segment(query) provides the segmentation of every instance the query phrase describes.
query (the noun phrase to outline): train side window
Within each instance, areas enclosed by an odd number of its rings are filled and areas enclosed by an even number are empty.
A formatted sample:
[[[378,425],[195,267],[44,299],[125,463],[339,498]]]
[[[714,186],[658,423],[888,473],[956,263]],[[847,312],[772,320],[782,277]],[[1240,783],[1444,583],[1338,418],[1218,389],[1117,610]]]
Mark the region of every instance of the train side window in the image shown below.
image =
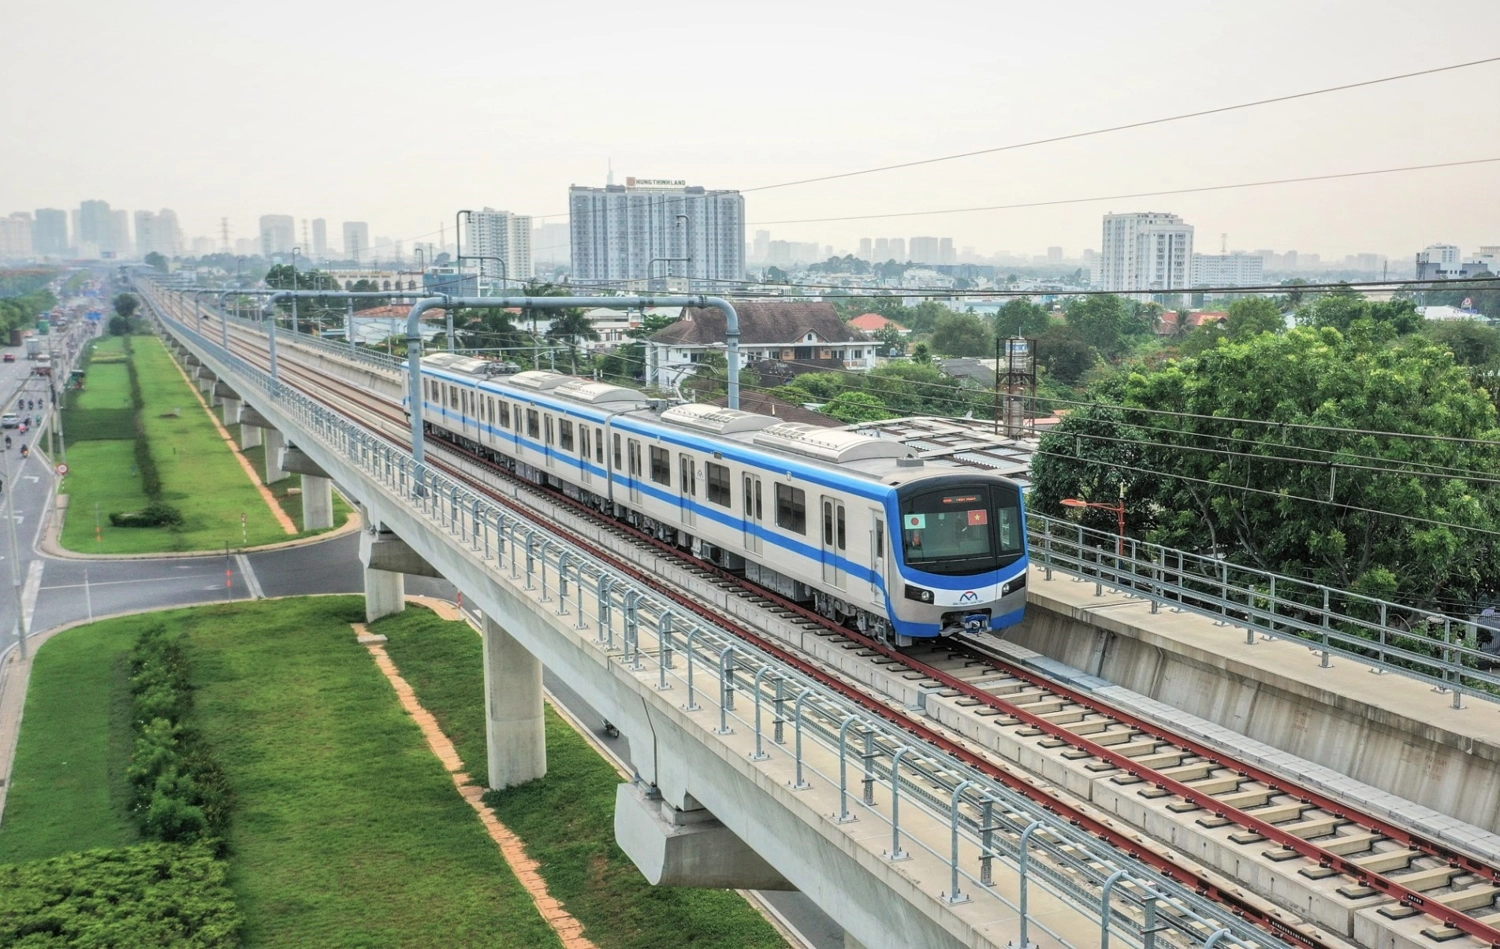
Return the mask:
[[[804,490],[777,483],[775,492],[777,526],[798,534],[806,535],[806,507]]]
[[[763,516],[761,485],[759,481],[756,481],[754,487],[754,516],[757,521],[762,520]]]
[[[554,444],[554,421],[553,416],[549,415],[544,417],[544,424],[545,436],[544,441],[547,446]]]
[[[501,399],[498,404],[499,416],[499,425],[503,428],[509,428],[511,423],[510,416],[510,408],[509,403]]]
[[[488,412],[488,422],[492,427],[496,420],[496,399],[493,397],[486,397]]]
[[[621,458],[621,436],[617,433],[613,435],[613,470],[618,471],[623,469]]]
[[[680,474],[680,485],[684,494],[691,496],[696,496],[696,476],[693,457],[683,453],[679,456]]]
[[[603,466],[605,461],[605,441],[602,427],[595,427],[595,441],[596,461],[598,465]]]
[[[569,420],[563,419],[559,419],[558,424],[558,430],[559,444],[562,450],[574,452],[574,424]]]
[[[591,456],[590,437],[590,431],[588,425],[579,425],[579,438],[580,448],[579,453],[581,458],[586,460]]]
[[[823,544],[830,547],[833,543],[833,505],[831,501],[824,500],[822,505],[823,515]]]
[[[449,392],[449,408],[458,408],[459,404],[459,400],[458,387],[450,385],[448,388]]]
[[[534,409],[527,409],[526,414],[526,419],[527,435],[534,439],[540,436],[540,419],[538,411]]]
[[[836,511],[836,545],[839,550],[846,550],[846,527],[845,510],[843,506],[839,506]]]
[[[641,458],[640,443],[633,439],[628,442],[628,451],[629,474],[633,477],[638,478],[641,474]]]
[[[730,473],[727,467],[710,462],[706,462],[706,495],[709,502],[728,508],[732,506],[730,482]]]
[[[669,486],[671,482],[670,455],[668,451],[654,446],[650,446],[650,477],[653,482]]]
[[[883,559],[885,555],[885,544],[884,523],[882,519],[877,518],[875,521],[875,557],[878,559]]]

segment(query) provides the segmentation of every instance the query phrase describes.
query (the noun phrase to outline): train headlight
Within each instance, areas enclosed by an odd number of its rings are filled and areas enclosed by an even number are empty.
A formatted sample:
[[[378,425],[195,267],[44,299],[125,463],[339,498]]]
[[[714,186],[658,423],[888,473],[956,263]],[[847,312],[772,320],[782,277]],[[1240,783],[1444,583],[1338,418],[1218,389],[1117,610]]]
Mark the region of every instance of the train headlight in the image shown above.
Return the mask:
[[[905,599],[914,600],[924,603],[930,603],[934,602],[934,591],[907,584],[905,587]]]

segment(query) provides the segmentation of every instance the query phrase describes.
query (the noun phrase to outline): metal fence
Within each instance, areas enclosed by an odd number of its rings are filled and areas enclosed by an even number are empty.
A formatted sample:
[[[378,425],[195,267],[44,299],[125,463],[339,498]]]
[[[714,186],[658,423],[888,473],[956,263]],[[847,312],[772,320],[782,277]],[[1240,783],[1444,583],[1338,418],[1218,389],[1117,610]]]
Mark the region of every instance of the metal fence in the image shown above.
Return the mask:
[[[1320,654],[1324,667],[1337,655],[1369,665],[1374,671],[1409,676],[1452,694],[1454,707],[1461,708],[1464,694],[1500,703],[1500,658],[1478,648],[1478,628],[1469,618],[1456,618],[1318,584],[1130,538],[1123,540],[1123,553],[1117,553],[1118,536],[1040,514],[1028,513],[1029,551],[1032,561],[1050,573],[1055,569],[1095,582],[1097,595],[1106,587],[1149,599],[1153,614],[1164,605],[1247,629],[1246,642],[1253,645],[1258,635],[1301,642]]]
[[[1100,927],[1087,945],[1107,945],[1113,937],[1135,946],[1175,945],[1240,947],[1285,945],[1192,890],[1066,823],[1057,814],[923,742],[728,631],[719,629],[493,500],[424,466],[343,416],[299,394],[163,312],[164,322],[262,396],[299,429],[294,437],[300,446],[315,441],[358,469],[369,487],[465,546],[499,582],[515,583],[582,630],[593,629],[595,645],[611,660],[662,690],[682,688],[687,712],[708,712],[705,727],[720,734],[753,733],[752,761],[791,760],[794,790],[838,786],[840,822],[857,819],[881,822],[891,833],[885,859],[898,863],[919,850],[949,867],[940,898],[953,905],[981,899],[999,901],[1019,916],[1020,945],[1028,945],[1032,930],[1046,933],[1063,945],[1074,945],[1028,911],[1035,885],[1093,915]],[[998,859],[1019,873],[1019,900],[1010,902],[995,887],[994,864]],[[913,810],[927,828],[940,821],[947,835],[938,841],[911,834]]]

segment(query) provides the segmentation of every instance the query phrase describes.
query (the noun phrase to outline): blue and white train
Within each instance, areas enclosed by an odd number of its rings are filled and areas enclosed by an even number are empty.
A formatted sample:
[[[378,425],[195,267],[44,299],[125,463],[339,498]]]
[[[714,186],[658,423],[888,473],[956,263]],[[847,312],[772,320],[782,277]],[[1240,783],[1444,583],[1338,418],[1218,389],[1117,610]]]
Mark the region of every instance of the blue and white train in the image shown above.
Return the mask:
[[[452,354],[423,357],[424,420],[428,432],[655,535],[794,601],[810,603],[817,612],[901,647],[923,638],[1003,630],[1023,619],[1028,558],[1021,488],[1011,480],[949,460],[919,459],[910,448],[893,439],[787,422],[768,416],[700,404],[665,406],[632,389],[546,371],[497,375],[498,364]]]

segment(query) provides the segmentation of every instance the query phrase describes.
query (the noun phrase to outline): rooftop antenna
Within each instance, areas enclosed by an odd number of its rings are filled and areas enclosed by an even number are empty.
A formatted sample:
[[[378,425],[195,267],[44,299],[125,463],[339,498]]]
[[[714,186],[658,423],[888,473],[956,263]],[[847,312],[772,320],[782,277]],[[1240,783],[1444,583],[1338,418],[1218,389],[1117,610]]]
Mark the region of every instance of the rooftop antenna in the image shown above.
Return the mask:
[[[1227,232],[1221,233],[1221,254],[1227,254]]]
[[[614,186],[614,181],[612,165],[612,157],[608,161],[607,184],[609,186]]]

